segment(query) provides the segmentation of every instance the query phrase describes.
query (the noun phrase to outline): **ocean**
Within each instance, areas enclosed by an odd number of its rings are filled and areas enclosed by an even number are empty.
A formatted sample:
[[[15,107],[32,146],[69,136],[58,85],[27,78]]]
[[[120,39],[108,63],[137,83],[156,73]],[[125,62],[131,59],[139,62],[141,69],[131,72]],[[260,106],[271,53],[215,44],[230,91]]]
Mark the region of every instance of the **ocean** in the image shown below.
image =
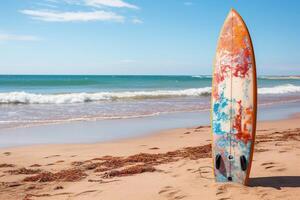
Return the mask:
[[[60,75],[0,75],[0,129],[43,124],[62,123],[76,121],[89,121],[115,119],[119,119],[142,118],[152,116],[158,116],[167,113],[184,113],[209,110],[210,104],[211,76],[204,75],[194,76],[122,76]],[[300,77],[294,76],[263,76],[258,78],[258,95],[259,106],[292,103],[300,103]]]

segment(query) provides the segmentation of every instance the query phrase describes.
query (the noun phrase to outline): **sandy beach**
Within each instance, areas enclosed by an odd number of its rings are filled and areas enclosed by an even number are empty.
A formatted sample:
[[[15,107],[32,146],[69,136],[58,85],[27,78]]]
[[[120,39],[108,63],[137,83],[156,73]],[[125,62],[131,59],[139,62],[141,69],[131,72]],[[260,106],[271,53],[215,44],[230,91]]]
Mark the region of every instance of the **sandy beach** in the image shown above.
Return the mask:
[[[243,186],[235,184],[218,184],[214,182],[212,172],[210,126],[202,126],[191,128],[173,129],[141,137],[91,144],[34,145],[23,147],[5,148],[0,150],[0,199],[104,199],[200,199],[204,197],[208,199],[298,199],[300,194],[300,119],[298,114],[292,118],[281,120],[259,122],[258,125],[254,158],[249,186]]]
[[[227,1],[166,0],[162,1],[108,0],[12,0],[1,4],[0,55],[0,200],[232,200],[300,200],[300,64],[299,53],[300,17],[299,13],[300,1]]]

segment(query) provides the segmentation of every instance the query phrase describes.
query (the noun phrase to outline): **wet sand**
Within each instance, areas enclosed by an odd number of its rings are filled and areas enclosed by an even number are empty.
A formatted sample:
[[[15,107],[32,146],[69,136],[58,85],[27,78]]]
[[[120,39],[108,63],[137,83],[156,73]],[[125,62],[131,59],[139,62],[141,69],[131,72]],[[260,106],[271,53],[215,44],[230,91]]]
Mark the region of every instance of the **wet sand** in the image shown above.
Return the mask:
[[[204,111],[166,113],[148,117],[122,119],[106,120],[79,121],[49,124],[32,124],[28,123],[25,127],[2,128],[0,123],[0,149],[3,148],[32,145],[41,144],[80,144],[87,143],[104,142],[122,139],[126,138],[143,137],[167,130],[185,127],[194,127],[202,125],[209,124],[209,110]],[[282,103],[260,106],[258,112],[258,120],[260,121],[285,119],[300,112],[299,102],[294,102],[292,103]]]
[[[201,126],[190,128],[174,129],[136,138],[91,144],[73,144],[37,145],[0,149],[0,199],[107,199],[111,200],[116,199],[197,199],[217,199],[221,200],[230,199],[298,199],[300,194],[300,119],[298,114],[294,118],[282,120],[258,122],[256,145],[249,186],[243,186],[235,184],[219,184],[214,182],[212,174],[211,144],[210,126]]]

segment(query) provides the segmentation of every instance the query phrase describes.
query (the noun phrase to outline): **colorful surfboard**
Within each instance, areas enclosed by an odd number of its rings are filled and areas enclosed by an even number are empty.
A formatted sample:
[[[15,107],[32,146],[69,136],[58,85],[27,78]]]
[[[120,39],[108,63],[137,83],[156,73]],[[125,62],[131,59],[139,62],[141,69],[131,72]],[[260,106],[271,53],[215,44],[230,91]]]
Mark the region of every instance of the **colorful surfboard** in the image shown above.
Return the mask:
[[[234,182],[246,184],[249,176],[254,148],[254,143],[256,127],[257,94],[256,71],[254,53],[250,36],[247,28],[242,18],[233,8],[229,13],[225,21],[219,37],[214,64],[212,87],[212,100],[211,117],[213,141],[213,156],[215,180],[218,182]]]

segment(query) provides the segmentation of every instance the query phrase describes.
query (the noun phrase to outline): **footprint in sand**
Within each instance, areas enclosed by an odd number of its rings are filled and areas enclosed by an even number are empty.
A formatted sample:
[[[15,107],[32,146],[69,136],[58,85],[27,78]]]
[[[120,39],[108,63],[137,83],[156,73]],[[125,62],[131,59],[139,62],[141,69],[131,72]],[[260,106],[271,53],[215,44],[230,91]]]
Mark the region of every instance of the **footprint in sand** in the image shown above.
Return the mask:
[[[167,198],[167,199],[174,200],[174,199],[176,200],[185,198],[187,196],[184,194],[182,194],[181,190],[175,188],[171,186],[164,186],[166,187],[162,187],[164,188],[158,192],[158,194]]]
[[[103,191],[97,190],[88,190],[86,191],[85,191],[78,193],[73,196],[76,196],[85,195],[85,194],[97,192],[98,193]]]
[[[7,156],[11,155],[11,152],[4,152],[3,154]]]
[[[273,162],[264,162],[266,163],[262,163],[261,166],[262,166],[267,170],[277,171],[281,172],[286,170],[287,169],[283,167],[282,164],[277,163]]]
[[[281,150],[277,152],[281,153],[286,153],[288,151],[284,150]]]
[[[193,131],[195,132],[202,132],[202,130],[197,129],[195,130]]]
[[[166,192],[170,190],[169,189],[173,188],[170,186],[164,186],[166,187],[162,187],[164,188],[157,193],[160,194],[161,194]]]
[[[44,158],[48,158],[59,157],[61,155],[52,155],[48,156],[44,157]]]
[[[161,148],[156,147],[151,147],[153,148],[149,148],[149,150],[157,150]]]
[[[164,170],[163,172],[164,174],[168,174],[172,173],[172,171],[168,171]]]
[[[231,199],[231,198],[228,193],[227,186],[228,185],[220,185],[222,186],[218,186],[216,191],[216,195],[218,200],[224,200]]]
[[[200,177],[201,178],[210,180],[214,179],[212,171],[212,168],[209,166],[200,166],[199,168],[191,172],[194,173],[198,173]]]
[[[30,165],[30,167],[41,167],[41,165],[39,164],[34,164]]]
[[[285,144],[281,142],[277,142],[276,144],[275,142],[275,146],[285,146]]]
[[[258,194],[261,199],[263,199],[267,197],[269,195],[268,192],[262,191],[264,192],[257,192],[260,194]]]
[[[56,164],[53,163],[49,163],[44,166],[52,166]]]
[[[255,148],[255,152],[260,153],[264,152],[269,151],[269,149],[257,148]]]
[[[227,192],[227,187],[225,185],[221,185],[217,187],[217,188],[216,194],[219,195],[217,194],[222,194],[226,192]]]
[[[286,168],[279,168],[275,170],[281,172],[283,171],[286,171]]]
[[[267,162],[263,163],[260,165],[265,167],[265,169],[269,169],[275,167],[275,163],[273,162]]]

